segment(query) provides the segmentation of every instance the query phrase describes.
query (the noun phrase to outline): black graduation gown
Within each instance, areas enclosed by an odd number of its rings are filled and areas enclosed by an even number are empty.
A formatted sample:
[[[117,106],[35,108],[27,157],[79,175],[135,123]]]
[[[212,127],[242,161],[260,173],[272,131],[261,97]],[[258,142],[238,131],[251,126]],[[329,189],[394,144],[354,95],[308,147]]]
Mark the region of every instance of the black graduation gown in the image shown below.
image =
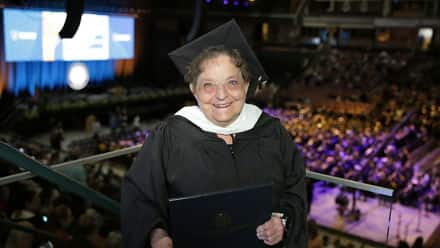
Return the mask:
[[[146,140],[143,147],[130,169],[127,173],[122,188],[121,219],[124,247],[150,247],[149,234],[154,227],[161,227],[167,229],[167,208],[168,198],[187,196],[270,182],[274,184],[273,201],[273,212],[279,212],[286,213],[292,223],[286,238],[286,247],[306,248],[306,218],[307,208],[304,178],[305,174],[304,161],[292,139],[277,119],[271,117],[263,113],[252,130],[236,134],[231,150],[224,141],[212,133],[205,132],[182,116],[173,116],[157,126]]]

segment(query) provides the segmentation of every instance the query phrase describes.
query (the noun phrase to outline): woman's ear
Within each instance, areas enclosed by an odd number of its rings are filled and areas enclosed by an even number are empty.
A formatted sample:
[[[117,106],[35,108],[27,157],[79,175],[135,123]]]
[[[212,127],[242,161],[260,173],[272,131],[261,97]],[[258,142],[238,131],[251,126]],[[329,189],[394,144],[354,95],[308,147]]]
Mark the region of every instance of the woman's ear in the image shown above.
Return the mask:
[[[196,99],[197,100],[198,100],[197,97],[196,93],[195,95],[196,90],[194,84],[190,83],[189,86],[190,90],[192,94]]]
[[[245,83],[245,94],[246,96],[250,85],[250,82],[249,81]]]

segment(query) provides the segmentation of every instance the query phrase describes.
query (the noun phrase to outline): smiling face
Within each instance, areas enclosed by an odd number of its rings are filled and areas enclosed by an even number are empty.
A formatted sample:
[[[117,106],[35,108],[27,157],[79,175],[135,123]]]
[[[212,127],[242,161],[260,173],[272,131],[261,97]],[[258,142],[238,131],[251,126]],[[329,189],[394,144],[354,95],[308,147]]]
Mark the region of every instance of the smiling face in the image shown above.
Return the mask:
[[[195,83],[190,84],[190,88],[201,110],[207,118],[209,120],[215,125],[225,127],[232,123],[239,115],[244,105],[249,84],[249,82],[245,81],[240,68],[236,66],[228,55],[224,54],[220,54],[208,59],[200,64],[200,73],[196,79]]]

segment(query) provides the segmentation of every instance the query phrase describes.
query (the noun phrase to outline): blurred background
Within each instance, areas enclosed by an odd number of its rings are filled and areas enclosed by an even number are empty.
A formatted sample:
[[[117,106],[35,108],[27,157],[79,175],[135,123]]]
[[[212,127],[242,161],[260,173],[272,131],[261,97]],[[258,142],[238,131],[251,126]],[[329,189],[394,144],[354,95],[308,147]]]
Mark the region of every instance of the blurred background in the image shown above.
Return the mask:
[[[256,93],[249,96],[249,102],[259,106],[272,116],[279,118],[303,153],[310,171],[393,189],[395,193],[390,197],[311,178],[307,183],[309,202],[309,247],[440,247],[440,13],[439,0],[199,0],[189,1],[145,0],[1,0],[0,5],[0,136],[3,147],[0,154],[0,247],[121,247],[118,207],[121,181],[143,142],[156,124],[185,105],[195,104],[187,86],[168,57],[169,52],[200,35],[233,18],[237,21],[264,67],[271,80],[263,85],[255,85]],[[15,159],[24,154],[28,155],[26,161]],[[55,167],[60,174],[51,174]]]

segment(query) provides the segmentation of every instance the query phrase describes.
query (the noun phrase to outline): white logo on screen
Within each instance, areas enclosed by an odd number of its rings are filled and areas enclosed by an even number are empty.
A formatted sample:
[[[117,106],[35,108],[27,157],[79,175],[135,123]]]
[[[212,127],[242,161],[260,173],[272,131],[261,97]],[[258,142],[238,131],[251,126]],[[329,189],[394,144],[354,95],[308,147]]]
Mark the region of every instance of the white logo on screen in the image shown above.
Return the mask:
[[[11,38],[13,41],[20,40],[36,40],[37,38],[37,32],[26,32],[14,30],[11,30],[10,33]]]
[[[131,40],[131,36],[130,34],[118,33],[113,33],[112,36],[112,40],[115,42],[127,42]]]

